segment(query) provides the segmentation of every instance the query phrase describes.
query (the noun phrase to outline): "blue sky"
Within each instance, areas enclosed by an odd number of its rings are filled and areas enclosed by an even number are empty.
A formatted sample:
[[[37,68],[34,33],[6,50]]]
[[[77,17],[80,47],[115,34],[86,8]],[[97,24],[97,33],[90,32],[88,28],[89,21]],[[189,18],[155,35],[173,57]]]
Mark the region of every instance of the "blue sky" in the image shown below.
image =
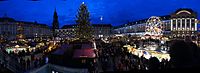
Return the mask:
[[[75,17],[77,13],[77,11],[81,3],[84,2],[88,7],[90,14],[92,23],[109,23],[115,26],[115,25],[119,25],[129,22],[127,21],[132,21],[141,19],[148,18],[151,16],[159,16],[171,14],[179,8],[190,8],[199,13],[200,13],[200,0],[42,0],[38,1],[20,0],[9,0],[5,1],[0,1],[0,17],[2,17],[6,12],[7,16],[8,16],[13,18],[17,20],[25,21],[29,21],[33,22],[36,21],[39,23],[44,23],[50,25],[51,25],[53,16],[54,9],[56,8],[59,18],[60,26],[62,26],[66,24],[71,24],[75,23]],[[100,18],[103,17],[102,21],[101,22]]]

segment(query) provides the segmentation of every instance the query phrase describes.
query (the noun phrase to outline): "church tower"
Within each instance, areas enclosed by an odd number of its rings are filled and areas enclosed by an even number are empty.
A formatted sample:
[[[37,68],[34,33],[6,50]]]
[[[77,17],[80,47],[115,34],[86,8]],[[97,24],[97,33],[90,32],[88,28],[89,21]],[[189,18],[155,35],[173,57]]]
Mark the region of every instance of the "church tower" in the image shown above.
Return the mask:
[[[57,35],[55,30],[58,29],[59,29],[59,27],[58,16],[55,8],[53,18],[52,28],[53,32],[53,37],[56,37]]]

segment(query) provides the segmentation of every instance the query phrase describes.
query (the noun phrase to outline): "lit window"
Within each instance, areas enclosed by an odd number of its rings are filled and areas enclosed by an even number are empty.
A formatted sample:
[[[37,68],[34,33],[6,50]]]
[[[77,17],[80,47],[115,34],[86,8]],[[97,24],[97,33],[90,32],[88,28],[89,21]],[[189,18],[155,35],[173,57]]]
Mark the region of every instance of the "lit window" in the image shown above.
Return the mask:
[[[58,73],[60,72],[56,71],[52,70],[52,73]]]
[[[82,63],[86,63],[86,60],[84,59],[83,58]]]
[[[55,73],[55,71],[52,71],[52,73]]]
[[[194,28],[191,29],[194,30]]]

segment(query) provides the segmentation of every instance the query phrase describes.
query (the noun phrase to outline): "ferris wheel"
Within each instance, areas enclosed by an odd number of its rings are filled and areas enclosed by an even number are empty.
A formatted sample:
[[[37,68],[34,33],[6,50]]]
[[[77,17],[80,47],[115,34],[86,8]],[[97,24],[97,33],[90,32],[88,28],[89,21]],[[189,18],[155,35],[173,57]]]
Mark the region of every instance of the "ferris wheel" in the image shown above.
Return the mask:
[[[161,22],[160,18],[161,17],[153,16],[149,18],[146,23],[145,30],[145,34],[152,35],[157,35],[155,36],[162,35],[163,34],[162,25],[162,20]]]

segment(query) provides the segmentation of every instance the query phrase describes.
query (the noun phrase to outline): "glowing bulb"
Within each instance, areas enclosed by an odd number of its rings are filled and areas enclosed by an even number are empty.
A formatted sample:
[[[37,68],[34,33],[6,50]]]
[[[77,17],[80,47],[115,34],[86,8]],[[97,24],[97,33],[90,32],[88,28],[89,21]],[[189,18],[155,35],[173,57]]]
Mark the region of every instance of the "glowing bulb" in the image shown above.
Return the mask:
[[[81,3],[84,4],[84,2]]]

